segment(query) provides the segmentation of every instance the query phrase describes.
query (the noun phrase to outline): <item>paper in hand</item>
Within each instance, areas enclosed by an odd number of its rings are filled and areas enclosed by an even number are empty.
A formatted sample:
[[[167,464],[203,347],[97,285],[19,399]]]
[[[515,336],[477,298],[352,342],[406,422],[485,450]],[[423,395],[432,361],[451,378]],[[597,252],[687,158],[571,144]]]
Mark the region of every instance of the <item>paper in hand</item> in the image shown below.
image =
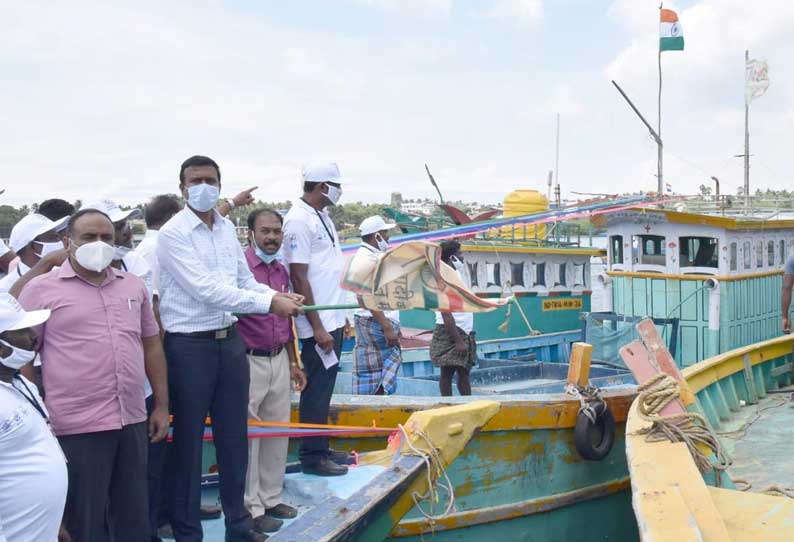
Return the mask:
[[[328,352],[326,352],[322,349],[315,343],[315,349],[320,357],[325,368],[328,369],[340,363],[334,350],[332,349]]]

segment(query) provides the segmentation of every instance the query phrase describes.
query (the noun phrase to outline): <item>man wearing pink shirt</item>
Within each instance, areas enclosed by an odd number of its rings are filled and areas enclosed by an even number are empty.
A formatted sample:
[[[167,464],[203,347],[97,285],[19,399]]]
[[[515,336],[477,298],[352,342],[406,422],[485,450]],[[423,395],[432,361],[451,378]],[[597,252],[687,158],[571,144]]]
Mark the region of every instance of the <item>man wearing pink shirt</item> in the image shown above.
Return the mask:
[[[145,286],[137,276],[112,268],[114,229],[111,220],[101,211],[88,209],[76,213],[69,222],[67,254],[60,267],[30,280],[20,294],[20,304],[28,310],[50,309],[53,315],[39,331],[42,356],[45,361],[42,368],[52,426],[67,459],[69,482],[64,523],[73,540],[81,542],[128,541],[141,542],[149,536],[148,526],[146,462],[148,442],[162,440],[168,432],[168,398],[165,361],[157,326]],[[154,389],[155,407],[148,424],[144,398],[145,376]]]

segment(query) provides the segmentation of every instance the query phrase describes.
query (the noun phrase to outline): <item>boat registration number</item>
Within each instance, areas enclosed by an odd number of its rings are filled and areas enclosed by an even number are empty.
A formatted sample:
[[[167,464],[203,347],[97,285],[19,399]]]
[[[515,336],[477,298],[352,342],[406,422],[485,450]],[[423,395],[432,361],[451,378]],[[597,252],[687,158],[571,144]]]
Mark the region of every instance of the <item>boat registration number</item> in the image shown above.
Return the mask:
[[[547,299],[542,301],[542,310],[545,311],[574,310],[579,310],[583,308],[582,299],[580,298],[576,298],[572,299]]]

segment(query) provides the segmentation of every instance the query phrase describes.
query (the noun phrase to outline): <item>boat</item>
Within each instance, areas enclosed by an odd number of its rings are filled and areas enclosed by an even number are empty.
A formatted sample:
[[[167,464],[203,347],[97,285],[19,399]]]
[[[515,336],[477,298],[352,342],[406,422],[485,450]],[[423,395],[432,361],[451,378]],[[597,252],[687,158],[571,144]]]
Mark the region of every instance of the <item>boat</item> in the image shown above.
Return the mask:
[[[714,434],[722,453],[707,460],[707,465],[716,465],[716,470],[699,468],[685,443],[665,440],[649,441],[645,432],[657,422],[641,415],[642,395],[631,405],[626,425],[626,453],[631,480],[634,511],[641,541],[766,542],[791,540],[794,532],[794,497],[791,462],[787,460],[793,450],[790,429],[793,419],[791,389],[784,389],[794,383],[794,366],[791,355],[794,350],[794,335],[780,336],[723,352],[690,365],[679,372],[671,357],[658,342],[658,336],[651,333],[644,337],[644,343],[636,342],[624,347],[623,353],[642,383],[660,373],[680,386],[676,401],[665,407],[672,413],[693,413],[702,417],[704,426]]]

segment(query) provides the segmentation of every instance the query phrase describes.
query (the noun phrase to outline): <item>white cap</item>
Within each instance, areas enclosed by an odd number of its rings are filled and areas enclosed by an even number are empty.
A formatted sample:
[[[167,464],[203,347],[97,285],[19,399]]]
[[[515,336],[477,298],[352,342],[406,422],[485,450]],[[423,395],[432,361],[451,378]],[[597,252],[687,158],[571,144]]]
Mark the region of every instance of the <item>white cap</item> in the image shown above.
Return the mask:
[[[123,221],[127,219],[138,219],[143,218],[143,214],[140,209],[134,208],[127,211],[122,210],[115,202],[107,199],[95,200],[83,204],[80,209],[95,209],[104,213],[115,223]]]
[[[42,215],[34,213],[24,217],[13,227],[10,235],[9,244],[14,251],[20,251],[38,236],[48,232],[53,231],[68,220],[68,217],[64,217],[54,222]]]
[[[0,333],[7,331],[16,330],[37,326],[47,321],[51,313],[49,309],[30,311],[26,311],[22,308],[14,297],[7,293],[0,293]]]
[[[361,236],[364,236],[387,230],[394,228],[397,224],[387,224],[381,216],[376,215],[367,218],[363,220],[359,227]]]
[[[302,182],[330,182],[340,184],[342,183],[341,175],[337,164],[332,162],[330,163],[325,163],[305,165],[302,170]]]

